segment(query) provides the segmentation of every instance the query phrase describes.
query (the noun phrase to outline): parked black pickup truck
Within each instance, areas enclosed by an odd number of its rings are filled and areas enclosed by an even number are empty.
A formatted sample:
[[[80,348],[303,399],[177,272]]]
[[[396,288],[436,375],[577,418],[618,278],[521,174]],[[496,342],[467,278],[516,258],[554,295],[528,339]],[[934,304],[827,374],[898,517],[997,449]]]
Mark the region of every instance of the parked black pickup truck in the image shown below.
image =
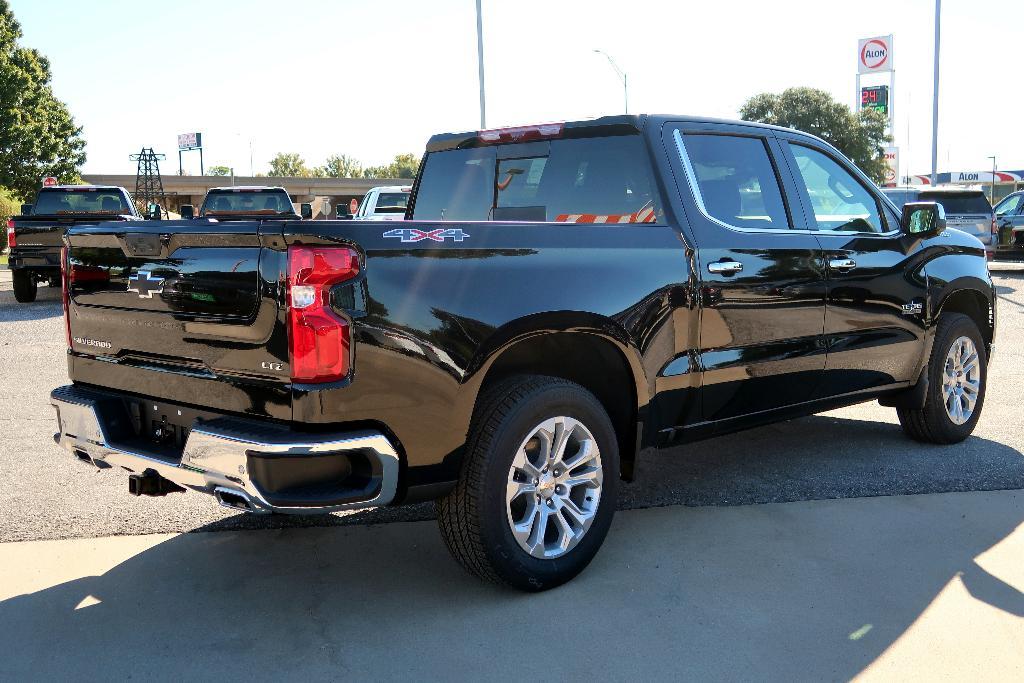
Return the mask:
[[[66,185],[41,188],[33,205],[22,205],[22,215],[8,220],[7,227],[8,243],[10,247],[9,266],[12,272],[14,294],[17,302],[28,303],[36,299],[38,282],[47,282],[53,286],[59,285],[61,275],[60,256],[65,230],[71,226],[109,221],[133,221],[142,219],[127,191],[123,187]]]
[[[289,196],[284,188],[268,186],[232,186],[211,188],[207,193],[199,211],[199,217],[221,221],[258,220],[273,218],[280,220],[297,220],[301,218],[296,212]],[[183,205],[182,210],[182,218],[193,218],[194,207],[190,205]]]
[[[968,437],[981,414],[996,325],[995,300],[983,246],[976,238],[945,227],[942,209],[933,203],[908,203],[901,214],[850,161],[820,139],[782,128],[682,117],[622,116],[589,121],[435,136],[430,141],[402,225],[354,221],[106,224],[70,230],[67,281],[70,385],[53,391],[61,444],[84,462],[128,468],[132,493],[159,495],[184,488],[213,494],[225,505],[254,512],[316,513],[435,499],[442,535],[456,558],[474,575],[527,590],[550,589],[581,571],[600,547],[615,511],[619,478],[632,478],[638,452],[649,446],[665,447],[873,399],[895,408],[909,437],[931,443],[953,443]]]

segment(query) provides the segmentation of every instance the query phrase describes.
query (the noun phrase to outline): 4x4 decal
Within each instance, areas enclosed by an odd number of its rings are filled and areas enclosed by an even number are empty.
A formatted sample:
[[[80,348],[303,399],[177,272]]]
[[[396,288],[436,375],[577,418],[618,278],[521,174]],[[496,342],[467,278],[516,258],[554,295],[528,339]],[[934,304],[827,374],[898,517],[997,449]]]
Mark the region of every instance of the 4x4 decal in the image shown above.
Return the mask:
[[[424,240],[429,240],[439,242],[443,242],[447,239],[451,239],[456,242],[460,242],[471,236],[460,228],[448,229],[440,228],[427,231],[411,228],[399,228],[385,231],[382,236],[385,238],[398,238],[404,243],[418,242]]]

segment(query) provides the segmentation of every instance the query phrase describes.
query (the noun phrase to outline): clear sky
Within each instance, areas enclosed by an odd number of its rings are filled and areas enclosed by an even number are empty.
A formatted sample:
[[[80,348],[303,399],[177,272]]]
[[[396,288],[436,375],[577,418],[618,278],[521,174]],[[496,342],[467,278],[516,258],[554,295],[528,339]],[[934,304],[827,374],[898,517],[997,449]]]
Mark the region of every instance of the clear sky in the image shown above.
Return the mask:
[[[311,166],[334,153],[347,153],[369,164],[385,163],[398,152],[420,152],[431,133],[477,129],[479,121],[474,0],[165,0],[11,0],[24,32],[23,42],[51,58],[56,95],[68,103],[89,144],[85,172],[134,173],[128,155],[145,145],[167,154],[164,172],[177,171],[176,133],[202,131],[206,165],[232,165],[238,174],[249,174],[251,145],[255,172],[266,172],[268,160],[277,152],[299,152]],[[735,117],[749,95],[794,86],[816,86],[851,104],[854,100],[857,38],[894,33],[896,143],[901,149],[901,174],[930,171],[933,21],[934,0],[754,0],[634,0],[615,2],[592,0],[483,0],[488,126],[587,118],[622,111],[622,87],[610,65],[593,49],[606,49],[628,74],[630,111]],[[938,170],[986,170],[994,153],[1002,170],[1024,169],[1024,137],[1021,132],[1024,92],[1018,75],[1024,32],[1024,3],[1019,0],[945,0],[943,8]],[[186,154],[186,169],[198,174],[198,155]],[[864,83],[888,83],[886,75]]]

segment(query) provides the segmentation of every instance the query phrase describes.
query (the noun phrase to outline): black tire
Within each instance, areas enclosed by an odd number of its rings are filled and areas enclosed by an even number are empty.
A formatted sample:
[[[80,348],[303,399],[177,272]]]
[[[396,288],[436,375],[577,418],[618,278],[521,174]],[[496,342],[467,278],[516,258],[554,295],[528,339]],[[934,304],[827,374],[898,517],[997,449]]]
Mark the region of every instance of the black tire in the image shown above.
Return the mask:
[[[480,398],[472,422],[459,481],[455,489],[436,503],[439,526],[448,550],[468,572],[484,580],[533,592],[546,590],[562,584],[576,576],[589,564],[603,542],[615,512],[619,465],[617,441],[611,421],[599,401],[583,387],[562,379],[539,376],[518,376],[498,383]],[[558,416],[570,417],[582,423],[594,438],[601,457],[602,488],[593,521],[576,545],[556,559],[535,558],[518,544],[510,528],[505,493],[513,458],[532,429],[546,420]]]
[[[972,433],[981,415],[987,386],[987,352],[979,329],[972,319],[965,315],[957,313],[948,313],[941,316],[937,327],[927,370],[928,384],[925,403],[923,409],[909,409],[901,408],[897,410],[899,420],[904,431],[909,437],[919,442],[941,444],[960,443]],[[947,355],[955,341],[962,337],[967,337],[972,341],[977,351],[980,374],[980,385],[976,402],[970,418],[962,424],[956,424],[947,412],[943,394],[943,377]]]
[[[12,272],[14,296],[17,302],[22,303],[30,303],[36,300],[37,292],[37,284],[30,272],[23,270],[15,270]]]

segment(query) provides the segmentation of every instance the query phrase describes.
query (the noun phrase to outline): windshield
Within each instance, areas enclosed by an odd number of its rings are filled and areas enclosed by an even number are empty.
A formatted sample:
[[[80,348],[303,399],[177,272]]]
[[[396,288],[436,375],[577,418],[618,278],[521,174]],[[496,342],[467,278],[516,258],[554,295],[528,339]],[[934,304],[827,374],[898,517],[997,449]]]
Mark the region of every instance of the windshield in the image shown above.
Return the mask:
[[[32,213],[38,215],[111,214],[116,215],[133,213],[122,193],[116,190],[81,188],[73,189],[41,189]]]
[[[992,208],[983,192],[952,192],[946,193],[935,191],[933,192],[922,192],[919,196],[919,201],[933,201],[941,204],[947,214],[988,214],[992,212]]]
[[[219,215],[256,214],[263,215],[294,214],[294,208],[287,194],[281,190],[229,190],[209,192],[204,202],[200,215]]]
[[[375,209],[375,213],[405,213],[410,193],[404,192],[383,192],[378,195]]]

